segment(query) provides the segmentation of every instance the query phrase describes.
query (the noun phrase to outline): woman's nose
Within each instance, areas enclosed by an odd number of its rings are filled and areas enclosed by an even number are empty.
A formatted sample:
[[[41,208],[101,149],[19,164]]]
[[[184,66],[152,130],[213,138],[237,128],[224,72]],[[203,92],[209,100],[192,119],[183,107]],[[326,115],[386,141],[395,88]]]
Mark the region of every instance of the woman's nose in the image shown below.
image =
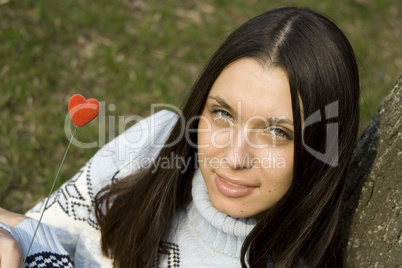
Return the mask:
[[[232,142],[228,143],[225,148],[225,152],[223,156],[226,160],[228,167],[234,169],[244,169],[251,168],[253,165],[254,156],[253,153],[253,149],[250,143],[247,134],[249,133],[243,129],[239,129],[237,130],[233,130],[232,137]]]

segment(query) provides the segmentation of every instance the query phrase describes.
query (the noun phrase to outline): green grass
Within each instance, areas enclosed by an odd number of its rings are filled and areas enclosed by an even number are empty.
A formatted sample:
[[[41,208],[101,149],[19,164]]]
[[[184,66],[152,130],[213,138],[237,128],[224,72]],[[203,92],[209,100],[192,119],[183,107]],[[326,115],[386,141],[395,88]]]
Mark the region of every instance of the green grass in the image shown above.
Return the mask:
[[[64,128],[68,100],[75,92],[104,102],[104,119],[99,119],[78,131],[78,140],[87,142],[96,141],[101,144],[117,135],[117,130],[109,134],[110,117],[137,115],[145,116],[150,114],[150,103],[168,103],[178,106],[209,57],[225,37],[235,28],[250,18],[268,9],[289,5],[307,6],[325,14],[337,23],[349,38],[359,59],[362,89],[361,106],[361,129],[367,124],[402,71],[400,48],[402,38],[399,26],[402,25],[401,2],[397,0],[383,1],[350,0],[346,1],[265,1],[250,0],[188,1],[137,1],[122,0],[118,1],[101,0],[95,1],[48,0],[14,1],[0,0],[0,198],[0,206],[19,212],[24,211],[46,196],[68,143]],[[72,146],[61,174],[58,185],[72,176],[96,151],[98,147],[83,149]],[[115,104],[116,110],[107,109],[110,104]]]

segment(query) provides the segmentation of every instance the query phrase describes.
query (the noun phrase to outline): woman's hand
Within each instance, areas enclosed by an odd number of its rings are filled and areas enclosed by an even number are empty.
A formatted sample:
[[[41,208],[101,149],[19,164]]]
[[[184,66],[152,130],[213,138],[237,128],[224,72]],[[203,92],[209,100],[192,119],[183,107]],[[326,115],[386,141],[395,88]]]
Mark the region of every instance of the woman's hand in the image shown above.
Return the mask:
[[[8,231],[3,228],[0,228],[0,268],[19,268],[22,266],[23,256],[23,250],[21,246],[12,236]]]
[[[23,256],[23,250],[21,246],[13,237],[8,231],[0,227],[0,268],[19,268],[22,266]],[[8,211],[0,208],[0,222],[8,225],[13,228],[21,222],[29,218],[23,215]]]
[[[13,228],[21,222],[29,218],[21,214],[16,213],[8,211],[4,209],[0,208],[0,222],[4,222],[3,223],[8,225]]]

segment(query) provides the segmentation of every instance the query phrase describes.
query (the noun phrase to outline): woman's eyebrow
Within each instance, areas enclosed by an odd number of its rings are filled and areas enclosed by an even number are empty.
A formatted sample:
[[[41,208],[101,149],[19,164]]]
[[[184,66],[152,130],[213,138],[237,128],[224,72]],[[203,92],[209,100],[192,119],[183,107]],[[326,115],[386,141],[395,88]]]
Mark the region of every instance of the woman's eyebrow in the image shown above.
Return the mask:
[[[266,119],[268,124],[270,125],[287,124],[292,126],[294,125],[292,120],[286,118],[282,118],[280,117],[278,118],[272,118]]]
[[[207,98],[214,99],[216,101],[224,108],[234,116],[238,115],[237,114],[229,104],[224,100],[221,97],[217,96],[210,96]]]
[[[266,118],[264,117],[265,124],[269,126],[271,126],[281,124],[287,124],[292,126],[294,125],[292,120],[286,118],[280,117],[276,117]],[[221,106],[227,110],[233,115],[231,116],[237,116],[237,114],[229,104],[219,96],[209,96],[208,98],[212,99],[219,103]]]
[[[260,129],[264,129],[277,126],[280,125],[288,125],[292,127],[294,126],[293,122],[290,120],[285,118],[281,118],[273,117],[272,118],[258,117],[258,122],[259,122],[256,126],[256,128]],[[288,129],[291,130],[291,128]]]

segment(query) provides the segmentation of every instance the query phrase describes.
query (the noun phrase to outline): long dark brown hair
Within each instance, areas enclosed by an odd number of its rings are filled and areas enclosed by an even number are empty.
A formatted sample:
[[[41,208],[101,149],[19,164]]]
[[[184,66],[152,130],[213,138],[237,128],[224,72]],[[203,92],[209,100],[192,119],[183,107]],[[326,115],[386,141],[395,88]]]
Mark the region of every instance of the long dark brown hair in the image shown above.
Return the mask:
[[[310,267],[342,267],[342,256],[339,248],[340,232],[340,212],[346,169],[354,147],[358,128],[359,77],[354,53],[347,39],[337,26],[323,16],[309,10],[297,8],[282,8],[267,12],[250,20],[232,33],[214,54],[194,85],[182,109],[185,124],[201,113],[210,89],[216,79],[225,67],[236,60],[246,57],[254,58],[264,65],[282,68],[287,74],[291,91],[295,133],[294,144],[294,176],[292,186],[283,198],[263,215],[244,242],[240,260],[242,267],[266,267],[270,262],[276,267],[294,267],[303,263]],[[104,254],[112,258],[118,267],[151,267],[156,258],[160,243],[173,217],[191,201],[191,181],[197,165],[196,158],[197,149],[188,141],[189,136],[193,144],[197,144],[197,133],[190,132],[183,136],[182,120],[177,120],[165,144],[176,142],[171,146],[166,146],[160,150],[158,158],[169,157],[172,153],[183,159],[191,159],[189,168],[159,169],[155,171],[144,169],[105,188],[95,197],[95,209],[97,220],[101,230],[101,244]],[[312,115],[319,118],[307,126],[302,124]],[[188,129],[196,129],[198,122],[194,119]],[[331,155],[335,143],[337,152]]]

